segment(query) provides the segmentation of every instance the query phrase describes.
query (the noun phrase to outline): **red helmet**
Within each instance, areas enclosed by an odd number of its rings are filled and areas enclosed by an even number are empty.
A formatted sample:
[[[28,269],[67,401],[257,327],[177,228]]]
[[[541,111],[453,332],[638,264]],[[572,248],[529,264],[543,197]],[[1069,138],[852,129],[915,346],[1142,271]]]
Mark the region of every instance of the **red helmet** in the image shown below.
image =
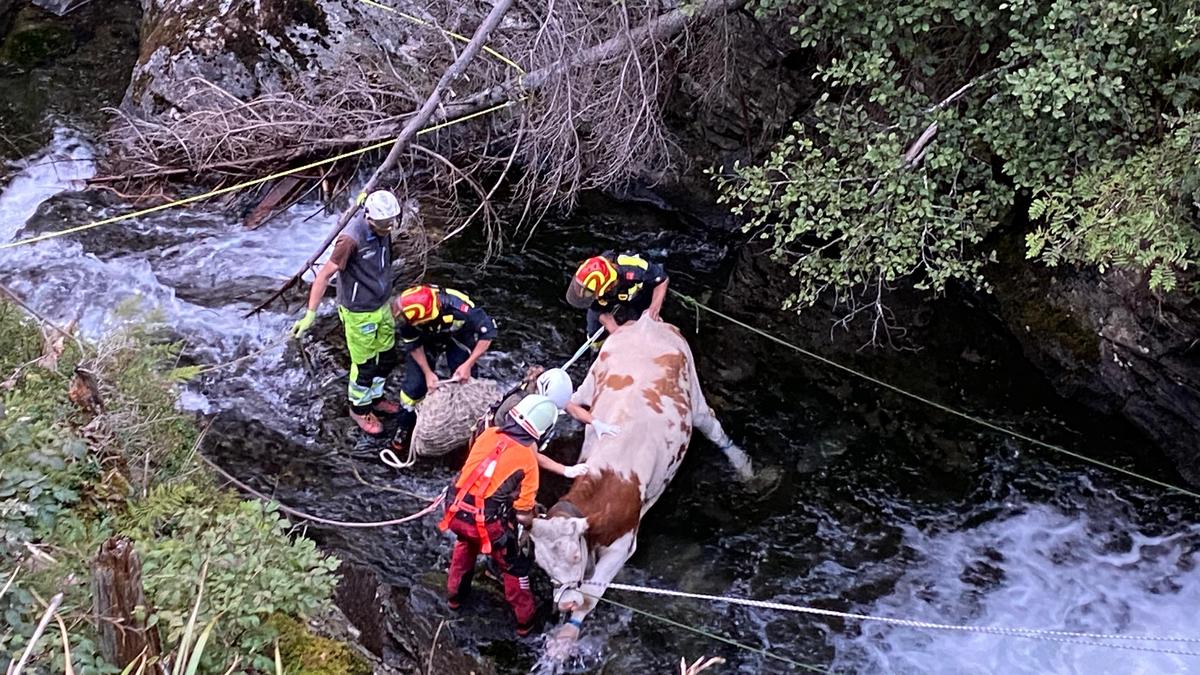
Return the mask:
[[[437,290],[429,286],[415,286],[402,291],[394,304],[393,314],[402,314],[410,325],[418,325],[437,318],[440,312]]]
[[[567,302],[573,306],[581,309],[589,307],[595,299],[604,295],[616,282],[618,278],[618,272],[616,266],[606,258],[602,256],[595,256],[586,260],[577,268],[569,286],[566,297]]]

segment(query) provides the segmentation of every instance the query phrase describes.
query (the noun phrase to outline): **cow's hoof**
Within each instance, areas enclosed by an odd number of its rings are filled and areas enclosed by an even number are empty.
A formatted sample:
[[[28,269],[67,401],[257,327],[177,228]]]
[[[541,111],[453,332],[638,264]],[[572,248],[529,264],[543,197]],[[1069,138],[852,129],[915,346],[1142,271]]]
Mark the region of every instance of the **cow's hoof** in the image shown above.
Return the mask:
[[[555,661],[564,661],[572,655],[580,633],[579,628],[572,624],[564,624],[558,628],[554,635],[549,641],[547,645],[547,655]]]
[[[783,472],[777,467],[771,466],[761,468],[752,476],[748,479],[742,482],[748,492],[759,498],[763,498],[771,494],[781,485],[783,477]]]

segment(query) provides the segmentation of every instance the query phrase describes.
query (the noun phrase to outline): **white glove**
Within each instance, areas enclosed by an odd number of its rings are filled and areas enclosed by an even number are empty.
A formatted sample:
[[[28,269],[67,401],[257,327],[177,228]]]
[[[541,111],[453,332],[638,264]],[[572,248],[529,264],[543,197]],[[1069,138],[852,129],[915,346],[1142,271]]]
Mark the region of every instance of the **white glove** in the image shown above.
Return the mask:
[[[599,437],[614,436],[620,433],[621,429],[619,426],[606,423],[596,419],[593,419],[591,425]]]
[[[578,464],[564,467],[563,474],[565,478],[573,478],[585,475],[588,471],[588,466],[585,464]]]

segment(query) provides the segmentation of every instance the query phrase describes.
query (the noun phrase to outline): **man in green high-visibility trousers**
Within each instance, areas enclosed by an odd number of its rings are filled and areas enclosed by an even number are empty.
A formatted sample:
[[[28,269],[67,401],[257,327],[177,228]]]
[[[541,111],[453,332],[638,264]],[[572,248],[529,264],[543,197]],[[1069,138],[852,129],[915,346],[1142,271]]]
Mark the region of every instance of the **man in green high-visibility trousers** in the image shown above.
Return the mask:
[[[332,276],[337,273],[337,303],[351,360],[348,389],[351,418],[368,434],[381,434],[383,426],[376,413],[393,415],[399,412],[399,405],[382,397],[387,376],[397,364],[394,319],[388,303],[392,288],[392,262],[391,235],[400,220],[402,209],[397,199],[389,190],[377,190],[367,196],[364,206],[365,215],[357,214],[336,239],[331,257],[318,271],[311,288],[305,315],[293,325],[292,334],[298,338],[309,329]]]

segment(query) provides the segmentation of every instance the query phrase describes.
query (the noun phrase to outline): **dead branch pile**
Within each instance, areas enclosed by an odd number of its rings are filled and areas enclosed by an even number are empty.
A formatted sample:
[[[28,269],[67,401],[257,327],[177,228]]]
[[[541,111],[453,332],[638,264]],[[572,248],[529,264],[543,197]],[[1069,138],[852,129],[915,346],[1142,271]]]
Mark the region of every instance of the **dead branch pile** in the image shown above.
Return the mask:
[[[112,168],[124,175],[150,176],[217,171],[225,174],[248,175],[318,153],[393,137],[418,102],[404,92],[373,87],[370,77],[360,68],[331,91],[333,82],[299,93],[278,93],[244,102],[202,78],[191,78],[187,83],[192,93],[183,100],[184,108],[191,111],[169,120],[141,119],[112,108],[119,119],[106,140],[120,153],[113,158]],[[203,99],[205,105],[191,105]]]
[[[679,67],[700,55],[706,63],[722,63],[724,29],[691,31],[690,13],[665,9],[659,0],[565,2],[552,0],[541,7],[524,6],[524,14],[491,36],[490,46],[521,64],[530,73],[524,80],[497,59],[483,56],[471,64],[469,74],[445,100],[445,110],[482,110],[493,101],[524,97],[519,107],[422,137],[402,162],[405,178],[422,177],[419,185],[406,184],[408,194],[438,195],[456,205],[461,194],[472,194],[467,211],[494,224],[496,193],[522,206],[523,215],[571,205],[580,190],[610,187],[633,176],[659,176],[671,167],[672,141],[663,124],[663,106]],[[378,45],[372,58],[321,71],[289,85],[289,90],[243,102],[205,82],[192,82],[198,98],[174,118],[148,120],[120,114],[108,140],[112,151],[108,179],[152,181],[175,177],[238,179],[252,177],[395,136],[437,78],[462,47],[437,31],[417,29],[392,16],[381,19],[395,22],[397,50]],[[447,0],[425,8],[441,26],[466,33],[481,18],[465,5]],[[740,6],[745,0],[709,0],[695,15],[720,26],[725,13]],[[518,166],[522,170],[514,182],[508,175]]]

